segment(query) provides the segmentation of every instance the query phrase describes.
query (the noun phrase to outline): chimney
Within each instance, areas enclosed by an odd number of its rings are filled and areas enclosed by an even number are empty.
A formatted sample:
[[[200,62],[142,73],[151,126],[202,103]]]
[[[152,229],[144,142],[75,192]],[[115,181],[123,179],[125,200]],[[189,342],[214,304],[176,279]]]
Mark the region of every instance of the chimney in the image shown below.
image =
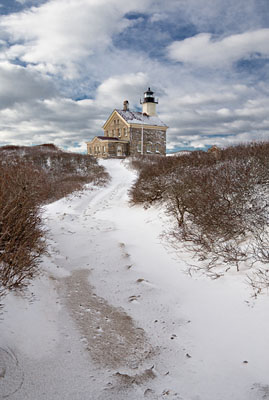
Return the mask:
[[[125,100],[123,103],[123,111],[129,111],[129,104],[128,100]]]

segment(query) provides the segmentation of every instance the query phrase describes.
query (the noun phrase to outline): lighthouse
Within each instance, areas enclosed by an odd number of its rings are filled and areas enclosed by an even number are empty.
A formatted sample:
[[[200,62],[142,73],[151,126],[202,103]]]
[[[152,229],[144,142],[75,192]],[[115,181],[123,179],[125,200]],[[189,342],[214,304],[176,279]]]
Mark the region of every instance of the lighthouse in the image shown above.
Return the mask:
[[[124,158],[130,156],[146,155],[153,156],[153,155],[160,156],[166,154],[166,133],[168,126],[163,122],[159,118],[156,114],[156,104],[158,104],[154,97],[154,92],[149,88],[144,93],[144,97],[140,104],[142,104],[142,111],[130,110],[128,100],[123,101],[123,108],[119,109],[114,109],[103,126],[104,132],[104,136],[97,136],[87,143],[87,151],[89,155],[98,158]]]
[[[154,93],[149,87],[148,90],[144,92],[144,97],[142,105],[142,110],[143,114],[147,114],[149,116],[156,116],[156,104],[158,104],[157,100],[156,102],[154,97]]]

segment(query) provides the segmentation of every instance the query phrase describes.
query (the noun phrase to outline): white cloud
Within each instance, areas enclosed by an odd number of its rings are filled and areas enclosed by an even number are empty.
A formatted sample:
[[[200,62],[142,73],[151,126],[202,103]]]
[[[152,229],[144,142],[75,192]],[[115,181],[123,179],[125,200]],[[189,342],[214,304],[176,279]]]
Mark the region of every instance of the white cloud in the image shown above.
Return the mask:
[[[72,101],[74,100],[59,98],[52,98],[44,100],[35,100],[17,104],[16,107],[0,110],[0,123],[1,141],[0,145],[9,144],[22,144],[26,145],[37,144],[52,142],[61,147],[66,148],[74,148],[76,143],[81,145],[86,150],[84,143],[96,134],[102,134],[100,121],[104,118],[94,101],[90,100]]]
[[[36,143],[52,142],[61,147],[67,148],[70,150],[86,150],[85,142],[97,135],[103,135],[102,126],[115,107],[122,107],[122,103],[128,94],[130,102],[137,103],[139,91],[137,87],[141,87],[141,92],[145,90],[146,75],[142,73],[111,77],[99,86],[96,99],[88,99],[77,101],[66,98],[59,97],[43,98],[26,98],[24,103],[20,98],[16,98],[17,102],[15,107],[3,108],[0,112],[0,128],[1,136],[0,145],[9,144],[22,144],[29,145]]]
[[[15,103],[22,102],[26,102],[34,99],[47,98],[55,95],[56,91],[54,86],[51,80],[45,76],[43,77],[36,73],[18,65],[13,65],[7,62],[0,62],[0,109],[13,106]]]
[[[99,86],[97,92],[97,100],[100,106],[101,107],[110,106],[114,105],[114,108],[121,108],[124,100],[128,100],[131,107],[138,103],[139,96],[144,92],[148,81],[148,76],[144,73],[141,72],[137,73],[133,73],[117,76],[110,77]]]
[[[260,92],[259,88],[247,87],[243,85],[232,85],[228,83],[219,86],[208,82],[208,86],[207,91],[193,91],[187,95],[179,92],[176,98],[172,90],[165,99],[161,100],[166,104],[162,107],[163,113],[160,117],[171,127],[168,131],[168,148],[172,150],[177,147],[186,147],[191,146],[195,148],[202,148],[208,145],[216,144],[222,146],[239,143],[244,141],[255,140],[269,140],[268,127],[269,129],[268,116],[269,102],[268,97]],[[214,93],[215,91],[216,101],[214,99]]]
[[[255,70],[255,85],[246,70],[242,75],[234,74],[231,64],[241,58],[256,57],[258,52],[264,57],[269,56],[268,43],[268,31],[260,21],[262,16],[255,12],[255,0],[201,0],[166,0],[134,0],[130,2],[123,0],[50,0],[42,5],[26,9],[22,12],[0,17],[0,144],[34,144],[51,142],[71,150],[86,148],[84,142],[102,133],[102,125],[114,108],[121,108],[123,100],[128,99],[132,110],[139,107],[139,99],[149,85],[160,99],[157,108],[160,118],[169,125],[168,136],[168,148],[191,145],[196,148],[210,144],[231,144],[244,139],[263,138],[269,130],[268,113],[269,106],[268,101],[269,88],[266,79],[259,81]],[[166,39],[178,33],[185,35],[191,32],[203,32],[211,27],[214,34],[202,33],[184,40],[175,42],[169,47],[169,55],[176,63],[163,59],[166,48],[155,43],[156,48],[146,46],[151,40],[151,35],[160,38],[163,33]],[[134,13],[134,19],[124,17],[127,12]],[[139,18],[140,12],[148,14],[148,18]],[[36,1],[27,1],[27,6],[40,3]],[[76,101],[72,99],[85,97],[92,99]],[[125,29],[129,44],[124,39]],[[143,30],[143,21],[148,24]],[[135,23],[141,24],[137,30]]]
[[[222,67],[225,65],[230,64],[243,58],[269,57],[269,29],[261,29],[251,32],[247,32],[226,37],[220,40],[215,40],[211,34],[207,33],[202,33],[184,40],[173,42],[168,48],[168,55],[172,60],[201,66],[212,67]]]
[[[73,78],[78,74],[77,64],[97,52],[102,51],[111,45],[112,36],[120,32],[133,23],[133,22],[122,17],[125,13],[134,8],[144,8],[147,2],[143,4],[142,0],[138,0],[129,4],[123,0],[52,0],[38,7],[33,7],[26,11],[2,17],[0,23],[0,29],[14,44],[7,53],[7,57],[18,57],[25,62],[44,66],[49,65],[58,66],[67,78]],[[15,42],[22,42],[19,47]]]

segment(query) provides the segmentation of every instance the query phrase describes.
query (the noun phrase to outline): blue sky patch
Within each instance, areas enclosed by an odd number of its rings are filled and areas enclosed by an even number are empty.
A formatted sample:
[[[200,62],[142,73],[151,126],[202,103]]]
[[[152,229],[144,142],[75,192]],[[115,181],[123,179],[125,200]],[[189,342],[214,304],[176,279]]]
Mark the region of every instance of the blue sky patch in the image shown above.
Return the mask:
[[[141,14],[135,13],[137,14],[125,15],[126,18],[137,21],[136,23],[113,38],[113,42],[115,46],[121,49],[132,49],[135,51],[139,51],[147,53],[150,57],[159,58],[163,58],[165,49],[172,41],[179,40],[183,40],[188,37],[193,36],[197,34],[197,30],[193,24],[189,24],[179,19],[176,23],[171,23],[167,20],[151,21],[150,15]]]

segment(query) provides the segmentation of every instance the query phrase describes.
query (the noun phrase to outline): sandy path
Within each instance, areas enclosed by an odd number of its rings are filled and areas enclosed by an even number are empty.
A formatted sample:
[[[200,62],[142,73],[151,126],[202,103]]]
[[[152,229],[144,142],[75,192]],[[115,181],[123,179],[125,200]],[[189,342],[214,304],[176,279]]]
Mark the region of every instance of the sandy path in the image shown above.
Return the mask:
[[[67,307],[81,334],[87,351],[90,353],[91,359],[102,366],[113,368],[118,368],[122,367],[136,369],[147,359],[151,358],[152,349],[146,338],[144,330],[135,326],[134,322],[130,316],[121,308],[114,307],[101,297],[96,295],[87,280],[89,274],[89,270],[76,270],[69,276],[63,279],[63,289]]]

